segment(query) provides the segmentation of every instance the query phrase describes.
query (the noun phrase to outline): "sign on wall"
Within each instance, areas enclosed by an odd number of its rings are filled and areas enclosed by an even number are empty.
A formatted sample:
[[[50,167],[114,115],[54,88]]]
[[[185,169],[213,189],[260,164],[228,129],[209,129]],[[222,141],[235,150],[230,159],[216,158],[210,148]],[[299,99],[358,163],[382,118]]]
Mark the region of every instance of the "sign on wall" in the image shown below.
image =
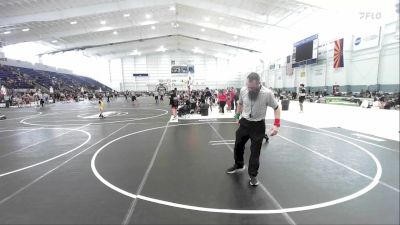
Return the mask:
[[[148,73],[133,73],[133,76],[136,77],[148,77]]]
[[[376,47],[379,45],[380,39],[381,28],[377,28],[379,29],[375,29],[371,30],[368,32],[361,35],[353,35],[353,51],[355,51]]]
[[[194,71],[194,65],[182,65],[178,66],[172,66],[171,68],[171,72],[172,74],[181,73],[185,74],[188,73],[192,73],[193,75]]]
[[[312,68],[312,75],[316,76],[320,76],[325,75],[326,71],[325,66],[320,66]]]
[[[305,77],[305,71],[303,69],[300,73],[300,77]]]
[[[293,75],[293,70],[291,56],[292,55],[288,55],[286,58],[286,75]]]

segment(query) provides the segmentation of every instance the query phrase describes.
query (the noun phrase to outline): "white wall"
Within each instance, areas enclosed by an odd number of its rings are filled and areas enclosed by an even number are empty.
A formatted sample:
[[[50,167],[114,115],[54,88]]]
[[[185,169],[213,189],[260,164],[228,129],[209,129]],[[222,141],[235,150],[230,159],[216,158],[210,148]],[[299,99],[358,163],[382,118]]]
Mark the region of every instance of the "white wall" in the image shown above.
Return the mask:
[[[398,35],[399,31],[399,22],[394,22],[381,27],[380,42],[377,46],[369,47],[365,49],[355,50],[353,46],[354,40],[360,34],[339,36],[334,36],[319,34],[320,44],[331,43],[334,39],[344,38],[344,68],[333,69],[333,44],[328,45],[326,54],[321,54],[322,48],[319,49],[318,63],[295,68],[293,75],[286,75],[286,66],[284,62],[280,70],[267,70],[267,86],[271,86],[274,88],[293,88],[302,83],[309,87],[322,88],[326,86],[340,85],[342,87],[341,91],[359,91],[368,87],[372,90],[376,89],[378,84],[381,90],[386,90],[395,91],[400,83],[399,78],[399,42]],[[375,32],[379,35],[379,29],[371,28],[370,31]],[[282,73],[283,80],[279,80],[279,73]],[[305,77],[301,77],[301,71],[305,71]],[[279,56],[274,57],[279,59]]]
[[[188,79],[189,75],[185,74],[171,74],[171,60],[175,60],[175,65],[190,64],[194,65],[195,74],[190,74],[193,80],[195,89],[202,89],[206,87],[215,88],[224,88],[232,86],[239,87],[243,86],[242,71],[247,71],[247,67],[238,65],[236,61],[204,55],[178,51],[168,52],[156,54],[140,56],[132,56],[119,59],[121,63],[120,69],[117,69],[118,65],[116,64],[112,66],[112,78],[122,76],[121,83],[122,90],[145,91],[154,91],[156,86],[162,81],[167,82],[169,89],[177,88],[184,91],[186,87],[185,81]],[[132,73],[148,73],[149,77],[134,77]]]

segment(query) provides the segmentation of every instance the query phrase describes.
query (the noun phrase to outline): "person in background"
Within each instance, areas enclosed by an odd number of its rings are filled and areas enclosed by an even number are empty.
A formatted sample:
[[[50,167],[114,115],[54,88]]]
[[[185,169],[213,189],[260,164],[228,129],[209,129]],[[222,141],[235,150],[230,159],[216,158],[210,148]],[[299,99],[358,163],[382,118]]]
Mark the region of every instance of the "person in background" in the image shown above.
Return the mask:
[[[215,105],[218,105],[218,98],[219,92],[216,88],[214,92]]]
[[[99,112],[100,110],[99,118],[104,118],[103,114],[104,108],[104,103],[102,97],[99,97]]]
[[[218,96],[218,98],[220,109],[220,111],[223,115],[224,114],[224,110],[226,103],[226,101],[227,97],[226,92],[225,90],[221,90]]]
[[[231,110],[234,110],[235,108],[235,88],[233,87],[232,86],[229,93],[231,104],[230,102],[231,108]]]
[[[303,104],[305,100],[306,96],[306,91],[304,87],[304,84],[300,84],[299,93],[299,101],[300,109],[300,113],[301,113],[305,112],[303,110]]]
[[[231,107],[232,101],[230,95],[229,96],[228,94],[226,103],[227,105],[227,112],[230,113],[231,111]]]
[[[206,86],[205,93],[205,101],[209,106],[209,107],[212,112],[212,101],[213,97],[212,99],[212,94],[211,90],[207,87]]]
[[[134,102],[136,99],[135,93],[133,91],[131,94],[131,98],[133,105],[134,103]]]
[[[153,94],[155,99],[157,105],[159,102],[159,94],[156,90]]]
[[[177,118],[177,110],[179,103],[179,101],[177,93],[177,89],[176,87],[170,97],[171,113],[173,117],[173,120],[176,120]]]
[[[237,108],[238,104],[239,97],[240,93],[240,89],[236,89],[238,90],[236,91],[234,96],[235,110]]]
[[[163,102],[165,92],[162,90],[159,92],[160,97],[160,101]]]

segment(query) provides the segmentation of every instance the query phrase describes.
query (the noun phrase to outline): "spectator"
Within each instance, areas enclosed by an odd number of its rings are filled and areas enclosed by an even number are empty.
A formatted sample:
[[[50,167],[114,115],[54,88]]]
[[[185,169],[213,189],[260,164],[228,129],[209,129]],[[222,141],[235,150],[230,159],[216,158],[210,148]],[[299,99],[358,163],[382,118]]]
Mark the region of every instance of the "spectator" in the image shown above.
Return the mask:
[[[235,88],[233,87],[231,87],[229,95],[230,97],[230,105],[231,105],[230,109],[233,110],[235,109]]]
[[[218,99],[220,108],[220,112],[223,114],[224,114],[224,110],[227,98],[226,91],[227,90],[221,90],[218,96]]]

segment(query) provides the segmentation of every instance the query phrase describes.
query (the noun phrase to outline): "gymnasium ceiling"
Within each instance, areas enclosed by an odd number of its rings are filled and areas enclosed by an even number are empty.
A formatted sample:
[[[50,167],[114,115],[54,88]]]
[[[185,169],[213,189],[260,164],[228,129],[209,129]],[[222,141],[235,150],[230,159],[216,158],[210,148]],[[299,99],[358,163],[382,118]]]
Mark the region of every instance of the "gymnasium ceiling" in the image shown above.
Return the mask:
[[[74,50],[84,50],[85,54],[98,57],[117,58],[129,55],[138,55],[153,54],[160,51],[166,51],[177,50],[210,55],[218,55],[230,57],[245,52],[262,52],[264,46],[269,40],[270,34],[289,30],[311,15],[325,9],[307,0],[298,1],[294,0],[67,0],[0,0],[0,39],[7,45],[25,42],[39,41],[53,47],[52,53]]]

